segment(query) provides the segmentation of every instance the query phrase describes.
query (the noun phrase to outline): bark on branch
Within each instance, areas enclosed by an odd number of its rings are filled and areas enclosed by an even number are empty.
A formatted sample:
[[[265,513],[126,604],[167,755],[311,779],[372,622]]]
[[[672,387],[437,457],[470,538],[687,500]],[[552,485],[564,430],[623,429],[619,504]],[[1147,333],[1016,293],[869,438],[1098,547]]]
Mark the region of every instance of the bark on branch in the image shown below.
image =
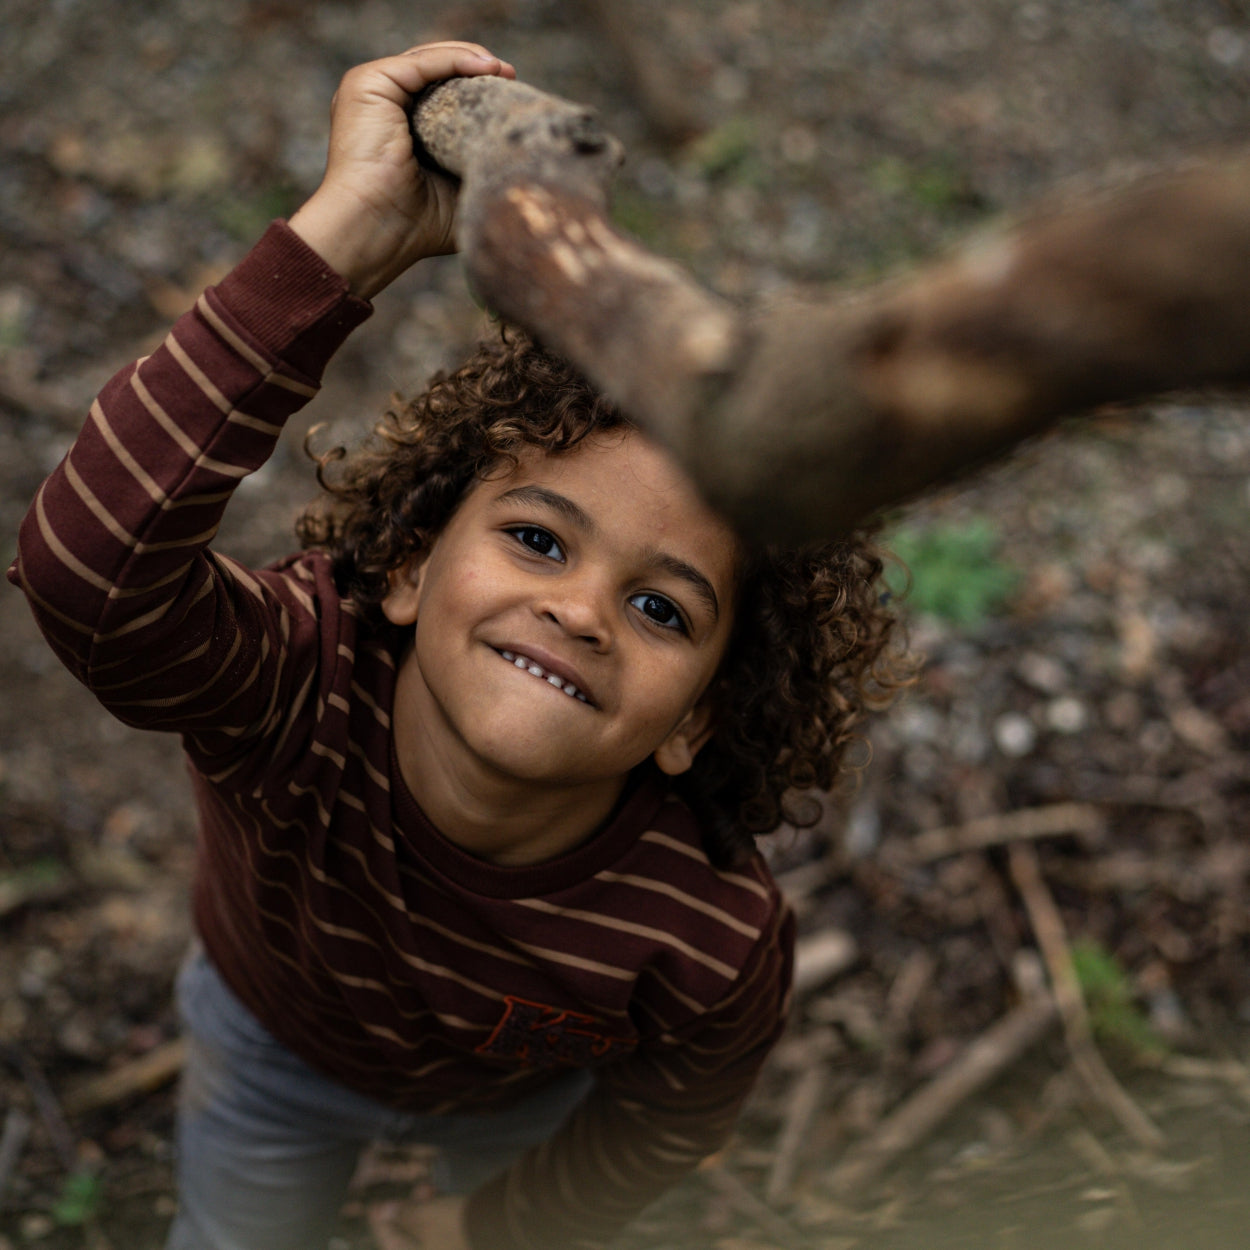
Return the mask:
[[[738,525],[757,536],[790,540],[831,536],[1069,415],[1109,401],[1127,401],[1181,389],[1243,386],[1250,375],[1250,158],[1240,156],[1150,177],[1111,193],[1093,194],[974,240],[954,256],[877,287],[742,311],[704,290],[685,272],[614,229],[607,216],[607,186],[621,152],[588,110],[505,79],[455,79],[431,89],[414,110],[414,131],[433,160],[462,179],[458,238],[471,280],[486,303],[564,355],[674,452],[710,499]]]

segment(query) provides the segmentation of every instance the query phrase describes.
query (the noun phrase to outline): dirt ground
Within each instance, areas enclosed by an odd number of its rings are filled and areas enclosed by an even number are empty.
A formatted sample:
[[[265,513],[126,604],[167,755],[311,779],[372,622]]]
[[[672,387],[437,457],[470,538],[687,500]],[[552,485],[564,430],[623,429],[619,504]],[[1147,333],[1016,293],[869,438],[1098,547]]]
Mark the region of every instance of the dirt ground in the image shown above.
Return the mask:
[[[1193,397],[1077,423],[893,521],[915,574],[912,640],[929,659],[920,685],[872,727],[872,763],[816,830],[780,836],[771,854],[800,911],[804,939],[844,954],[799,997],[793,1023],[730,1149],[656,1205],[622,1241],[629,1250],[718,1250],[988,1247],[1243,1247],[1250,1218],[1250,907],[1250,647],[1250,431],[1245,403]],[[574,0],[475,0],[417,5],[259,0],[5,0],[0,119],[0,551],[7,565],[21,512],[74,433],[96,390],[317,182],[331,92],[350,64],[436,36],[480,38],[538,86],[597,106],[631,153],[615,200],[619,221],[731,299],[879,277],[1068,182],[1236,143],[1250,131],[1250,17],[1245,0],[627,0],[624,36]],[[193,825],[176,744],[119,728],[57,667],[13,590],[0,603],[0,1248],[154,1250],[171,1216],[171,1081],[83,1110],[83,1082],[165,1057],[176,1034],[169,987],[185,944]],[[299,434],[315,421],[350,441],[387,400],[458,356],[484,325],[452,259],[430,263],[386,293],[271,466],[243,487],[218,545],[254,562],[287,550],[293,511],[313,488]],[[1031,1044],[1002,1047],[997,1081],[952,1088],[970,1058],[1037,1003],[1041,953],[1074,960],[1099,1051],[1048,1019]],[[402,1188],[411,1159],[373,1158],[340,1225],[336,1250],[366,1250],[365,1206]],[[871,1151],[887,1128],[902,1149]],[[926,1098],[949,1113],[927,1126]]]

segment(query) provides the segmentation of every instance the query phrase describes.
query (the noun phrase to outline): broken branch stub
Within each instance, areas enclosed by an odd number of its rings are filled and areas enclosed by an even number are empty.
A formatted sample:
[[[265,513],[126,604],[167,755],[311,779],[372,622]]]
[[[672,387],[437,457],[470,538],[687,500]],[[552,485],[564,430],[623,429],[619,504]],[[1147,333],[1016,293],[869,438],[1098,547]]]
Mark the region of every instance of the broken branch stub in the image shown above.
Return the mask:
[[[738,350],[739,318],[729,306],[692,282],[677,266],[652,254],[611,226],[607,211],[607,186],[621,159],[621,144],[603,131],[591,111],[507,79],[483,77],[440,83],[418,100],[412,120],[418,140],[438,163],[461,179],[456,236],[472,286],[494,311],[520,325],[577,366],[629,414],[668,442],[685,424],[670,417],[707,407],[709,393],[729,371]]]
[[[674,452],[711,502],[752,537],[796,540],[836,536],[878,511],[987,459],[1063,417],[1109,401],[1131,401],[1179,389],[1243,386],[1250,375],[1250,159],[1241,157],[1152,177],[1115,192],[1090,195],[974,241],[952,257],[864,291],[759,307],[744,315],[610,225],[605,191],[621,150],[587,110],[507,80],[475,77],[441,83],[417,104],[414,130],[434,159],[462,179],[457,235],[472,283],[487,304],[565,356]]]

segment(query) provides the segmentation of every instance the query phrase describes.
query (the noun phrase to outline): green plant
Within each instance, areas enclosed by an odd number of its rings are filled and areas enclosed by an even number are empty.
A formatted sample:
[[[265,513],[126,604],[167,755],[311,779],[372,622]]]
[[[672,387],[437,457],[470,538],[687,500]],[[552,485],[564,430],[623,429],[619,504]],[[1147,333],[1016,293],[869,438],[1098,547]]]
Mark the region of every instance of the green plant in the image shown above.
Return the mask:
[[[95,1173],[81,1169],[72,1173],[66,1178],[57,1201],[51,1212],[53,1219],[62,1226],[80,1226],[92,1219],[98,1210],[103,1196],[103,1181]]]
[[[614,188],[611,204],[611,216],[614,223],[621,229],[654,249],[663,248],[667,237],[667,222],[654,203],[641,192],[628,186]]]
[[[756,152],[756,124],[751,118],[739,116],[731,118],[698,138],[687,150],[687,158],[698,172],[708,179],[732,175],[739,181],[753,181],[758,175]]]
[[[885,543],[905,568],[892,568],[887,578],[895,594],[905,594],[913,611],[929,614],[959,625],[973,625],[998,612],[1018,587],[1021,573],[999,556],[997,536],[988,520],[978,518],[965,522],[938,524],[925,527],[904,524],[885,536]]]
[[[1137,1004],[1128,975],[1113,954],[1094,939],[1081,939],[1072,944],[1073,965],[1084,997],[1095,1037],[1101,1042],[1117,1045],[1139,1056],[1158,1056],[1166,1049]]]
[[[294,187],[284,184],[274,184],[257,190],[251,194],[233,192],[222,195],[212,202],[211,209],[214,218],[220,226],[237,239],[249,242],[258,236],[273,219],[290,215],[299,204],[299,195]]]
[[[952,158],[940,156],[923,164],[911,164],[895,156],[887,156],[878,161],[869,172],[870,181],[884,194],[897,198],[909,198],[925,208],[938,212],[943,212],[982,207],[980,197],[971,185],[967,175]]]

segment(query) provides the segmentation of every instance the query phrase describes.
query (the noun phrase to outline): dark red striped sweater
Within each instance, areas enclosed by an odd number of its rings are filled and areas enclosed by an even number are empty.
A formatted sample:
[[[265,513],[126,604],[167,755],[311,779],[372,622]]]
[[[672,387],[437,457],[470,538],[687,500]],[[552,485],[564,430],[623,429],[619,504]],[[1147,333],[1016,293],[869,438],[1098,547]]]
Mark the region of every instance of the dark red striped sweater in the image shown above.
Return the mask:
[[[535,1089],[561,1064],[595,1067],[595,1089],[563,1130],[469,1199],[469,1237],[480,1250],[596,1246],[723,1141],[785,1017],[792,950],[792,921],[761,861],[729,873],[709,866],[691,813],[649,776],[639,780],[610,824],[577,850],[533,867],[497,867],[462,852],[430,825],[403,783],[392,751],[390,718],[400,634],[371,631],[335,590],[324,554],[304,553],[267,570],[251,571],[207,548],[234,487],[268,458],[285,420],[315,392],[325,362],[369,311],[286,226],[277,223],[224,282],[206,292],[153,355],[123,370],[102,391],[78,440],[31,505],[10,577],[24,589],[55,651],[118,717],[133,725],[182,734],[202,820],[194,915],[208,952],[230,986],[280,1040],[325,1073],[396,1108],[424,1112],[491,1108]]]

